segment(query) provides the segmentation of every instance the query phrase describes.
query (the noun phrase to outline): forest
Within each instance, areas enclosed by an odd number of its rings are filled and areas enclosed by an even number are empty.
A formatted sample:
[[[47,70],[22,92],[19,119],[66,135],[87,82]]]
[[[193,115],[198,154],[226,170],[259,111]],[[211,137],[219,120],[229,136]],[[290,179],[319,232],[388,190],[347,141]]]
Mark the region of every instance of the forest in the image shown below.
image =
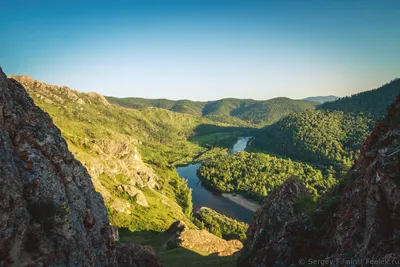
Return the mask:
[[[358,154],[362,143],[368,135],[372,126],[372,120],[364,116],[340,111],[315,110],[293,113],[274,124],[259,131],[251,145],[252,149],[272,152],[287,157],[297,160],[319,165],[323,168],[325,166],[333,166],[337,171],[347,169],[352,165]]]
[[[222,238],[226,240],[231,240],[235,239],[244,242],[246,237],[246,233],[248,226],[246,223],[240,222],[228,217],[221,214],[211,209],[203,207],[194,214],[194,222],[200,229],[204,229],[217,236]]]
[[[149,108],[159,108],[182,113],[190,114],[199,117],[209,118],[214,123],[228,125],[261,127],[275,122],[281,118],[293,112],[312,109],[319,103],[305,100],[295,100],[282,97],[265,100],[239,99],[229,98],[213,101],[204,102],[187,100],[178,100],[176,101],[164,99],[123,98],[107,97],[107,100],[111,103],[130,108],[142,109]]]
[[[276,187],[280,185],[289,177],[293,175],[298,176],[312,193],[316,197],[330,188],[336,183],[336,179],[334,178],[333,174],[329,173],[324,177],[322,171],[308,164],[267,154],[257,153],[240,152],[231,155],[218,157],[205,162],[198,170],[198,174],[203,183],[222,192],[235,192],[259,202],[262,202],[269,193]]]
[[[321,105],[318,109],[333,110],[338,110],[343,111],[347,113],[351,113],[360,114],[368,117],[375,120],[378,119],[382,119],[385,115],[388,107],[396,98],[400,90],[400,79],[397,78],[386,84],[376,89],[371,90],[362,92],[351,96],[344,97],[336,101],[331,102],[327,102]]]

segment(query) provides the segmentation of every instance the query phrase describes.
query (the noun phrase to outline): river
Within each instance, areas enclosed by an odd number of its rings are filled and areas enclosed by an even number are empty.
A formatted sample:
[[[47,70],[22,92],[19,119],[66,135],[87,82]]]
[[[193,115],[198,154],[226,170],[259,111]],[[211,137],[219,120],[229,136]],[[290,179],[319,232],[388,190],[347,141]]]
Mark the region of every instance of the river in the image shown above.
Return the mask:
[[[196,164],[191,164],[186,166],[180,167],[176,169],[180,177],[187,179],[189,187],[192,188],[192,193],[193,205],[194,211],[202,207],[208,207],[218,212],[227,216],[243,222],[250,223],[254,212],[232,201],[227,198],[222,196],[222,194],[211,190],[207,188],[202,185],[201,181],[197,175],[197,171],[202,164],[198,163]],[[246,147],[248,142],[251,137],[243,137],[238,139],[236,143],[230,151],[232,153],[243,151]]]

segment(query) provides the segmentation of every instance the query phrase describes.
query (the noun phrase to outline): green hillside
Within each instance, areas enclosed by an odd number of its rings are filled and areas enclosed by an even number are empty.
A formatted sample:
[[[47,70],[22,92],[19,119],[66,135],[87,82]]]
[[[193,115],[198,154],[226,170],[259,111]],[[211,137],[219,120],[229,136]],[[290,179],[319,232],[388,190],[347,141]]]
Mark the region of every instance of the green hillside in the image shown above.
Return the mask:
[[[242,99],[228,98],[215,101],[201,102],[186,100],[180,100],[176,101],[164,99],[123,98],[107,97],[107,100],[111,103],[117,104],[124,107],[135,108],[149,108],[153,107],[165,109],[181,113],[185,113],[205,117],[215,122],[241,126],[261,126],[270,124],[291,113],[309,109],[314,109],[316,102],[312,102],[304,100],[294,100],[282,97],[263,101],[259,101],[250,99]]]
[[[400,91],[400,79],[394,79],[394,80],[376,89],[359,93],[348,97],[341,98],[335,101],[322,104],[318,109],[331,110],[338,110],[343,111],[347,113],[351,112],[356,113],[362,113],[370,118],[375,119],[383,118],[389,105],[393,102]]]
[[[177,101],[165,99],[149,99],[132,97],[124,98],[120,98],[108,96],[105,98],[111,103],[119,105],[123,107],[140,109],[141,108],[147,108],[152,107],[165,109],[181,113],[186,113],[191,114],[197,116],[201,116],[203,109],[207,102],[202,102],[186,100],[177,100]]]
[[[191,193],[185,181],[178,176],[175,170],[175,164],[189,162],[197,155],[207,151],[198,145],[187,141],[194,133],[195,127],[205,122],[201,118],[157,108],[140,110],[123,108],[116,105],[111,105],[100,95],[93,93],[86,94],[77,92],[68,88],[44,84],[27,77],[19,76],[15,78],[24,86],[36,104],[50,115],[67,142],[70,150],[74,155],[88,170],[92,178],[96,190],[102,194],[109,212],[110,219],[113,224],[133,230],[148,230],[161,231],[167,229],[175,220],[182,220],[194,227],[189,218],[192,210]]]
[[[321,167],[330,166],[335,166],[337,170],[347,169],[353,162],[357,156],[362,143],[370,131],[371,120],[363,116],[359,115],[347,114],[341,111],[314,110],[290,114],[276,123],[261,130],[257,134],[255,140],[251,143],[252,148],[268,151],[294,159],[316,164],[321,165]]]
[[[400,79],[396,79],[375,90],[367,91],[320,105],[316,110],[293,113],[273,124],[262,129],[255,134],[256,138],[252,144],[252,149],[257,150],[268,151],[294,159],[317,164],[324,168],[327,166],[333,166],[337,170],[346,170],[353,162],[357,157],[360,148],[363,141],[372,129],[372,125],[374,121],[384,116],[389,105],[395,100],[397,95],[400,90]]]

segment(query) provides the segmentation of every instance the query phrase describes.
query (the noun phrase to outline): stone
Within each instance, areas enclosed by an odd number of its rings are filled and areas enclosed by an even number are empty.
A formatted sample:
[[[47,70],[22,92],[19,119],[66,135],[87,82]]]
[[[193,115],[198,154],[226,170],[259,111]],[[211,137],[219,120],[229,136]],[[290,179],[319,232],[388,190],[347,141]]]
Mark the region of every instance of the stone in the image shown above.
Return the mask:
[[[168,250],[178,247],[183,247],[193,251],[201,252],[202,254],[209,255],[228,256],[232,255],[242,249],[243,245],[240,241],[236,240],[231,240],[227,241],[212,234],[205,230],[200,230],[190,229],[184,222],[180,221],[176,221],[164,233],[168,238],[163,247]]]
[[[91,178],[83,165],[74,158],[61,135],[60,131],[53,123],[49,115],[38,108],[26,92],[22,85],[13,79],[8,79],[0,67],[0,163],[0,266],[153,266],[162,266],[152,249],[135,245],[116,248],[116,235],[109,223],[107,211],[102,196],[95,191]],[[31,82],[31,78],[23,77],[23,81]],[[53,90],[53,86],[45,86]],[[37,88],[44,88],[40,84]]]

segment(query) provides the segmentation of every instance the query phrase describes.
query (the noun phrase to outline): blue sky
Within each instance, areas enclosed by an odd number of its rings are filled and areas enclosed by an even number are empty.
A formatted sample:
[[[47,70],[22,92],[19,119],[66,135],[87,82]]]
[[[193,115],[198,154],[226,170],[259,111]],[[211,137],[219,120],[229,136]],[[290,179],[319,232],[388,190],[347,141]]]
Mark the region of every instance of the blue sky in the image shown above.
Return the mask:
[[[79,91],[95,91],[105,95],[177,99],[212,100],[227,97],[266,99],[279,96],[294,98],[331,94],[341,96],[375,88],[400,75],[400,1],[339,0],[269,1],[236,0],[136,1],[34,1],[6,0],[1,3],[0,16],[0,65],[8,75],[28,75],[43,82],[68,86]]]

